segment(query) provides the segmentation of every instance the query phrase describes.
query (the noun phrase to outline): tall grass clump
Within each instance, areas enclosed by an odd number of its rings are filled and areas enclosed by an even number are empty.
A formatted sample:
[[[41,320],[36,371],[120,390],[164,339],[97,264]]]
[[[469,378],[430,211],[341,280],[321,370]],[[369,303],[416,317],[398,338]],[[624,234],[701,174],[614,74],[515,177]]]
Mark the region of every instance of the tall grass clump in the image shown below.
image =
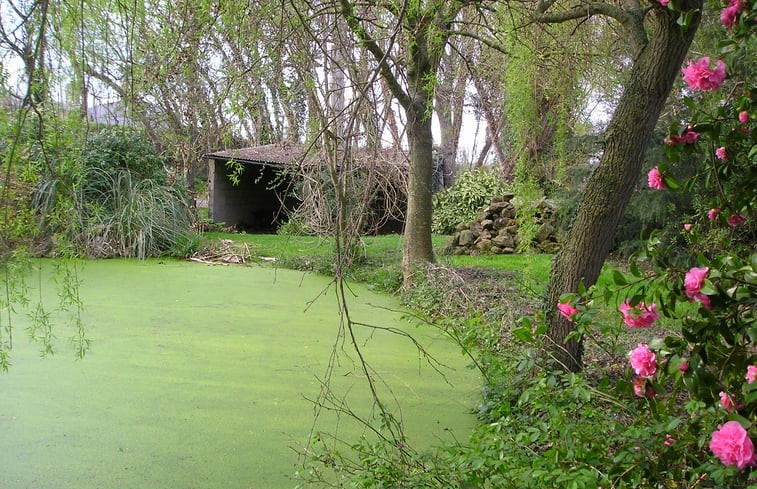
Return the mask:
[[[104,205],[100,208],[94,208],[88,228],[87,247],[91,254],[106,256],[126,256],[142,258],[176,252],[182,254],[180,247],[193,241],[189,235],[193,217],[185,201],[185,196],[180,189],[148,179],[138,179],[129,171],[125,170],[108,176],[103,180],[111,182],[110,188],[99,196],[98,201]]]
[[[69,156],[55,164],[45,164],[36,183],[33,206],[42,219],[47,236],[55,236],[54,241],[64,240],[89,257],[106,257],[121,256],[142,258],[169,254],[184,255],[190,253],[198,241],[191,231],[193,216],[185,190],[182,186],[170,183],[163,160],[141,134],[129,128],[105,128],[93,137],[86,140],[80,151],[73,151],[74,157]]]

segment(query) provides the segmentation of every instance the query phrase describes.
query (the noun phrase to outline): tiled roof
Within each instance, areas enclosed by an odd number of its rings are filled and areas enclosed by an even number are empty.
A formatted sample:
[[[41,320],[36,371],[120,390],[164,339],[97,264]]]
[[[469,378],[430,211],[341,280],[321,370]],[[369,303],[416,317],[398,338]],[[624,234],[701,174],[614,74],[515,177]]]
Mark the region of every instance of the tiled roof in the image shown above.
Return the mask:
[[[205,155],[206,158],[229,160],[233,159],[240,162],[247,163],[260,163],[279,164],[284,165],[298,162],[302,158],[304,151],[300,145],[288,145],[270,144],[261,146],[226,150],[219,151]]]
[[[261,146],[224,150],[206,154],[204,158],[222,160],[234,160],[242,163],[283,165],[296,164],[303,164],[303,158],[306,150],[300,145],[269,144]],[[360,151],[354,161],[359,165],[368,165],[377,163],[381,165],[388,165],[407,166],[407,155],[400,151],[389,149],[384,149],[377,155],[368,152]],[[318,164],[319,159],[322,163],[322,158],[317,153],[308,157],[305,165]]]

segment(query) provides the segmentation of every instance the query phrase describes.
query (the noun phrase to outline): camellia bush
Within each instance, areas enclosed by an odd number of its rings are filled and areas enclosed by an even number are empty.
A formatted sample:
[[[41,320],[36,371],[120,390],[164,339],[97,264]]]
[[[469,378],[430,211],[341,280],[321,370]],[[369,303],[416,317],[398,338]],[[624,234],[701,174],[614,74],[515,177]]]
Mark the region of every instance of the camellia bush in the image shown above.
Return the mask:
[[[557,308],[576,325],[576,335],[587,337],[596,329],[593,304],[601,297],[609,304],[619,296],[625,299],[618,309],[625,327],[637,330],[643,339],[629,352],[628,377],[618,382],[619,389],[639,399],[639,407],[666,429],[658,432],[657,454],[638,454],[647,459],[664,458],[671,472],[679,471],[688,481],[688,487],[757,487],[757,381],[757,253],[755,249],[755,207],[757,203],[757,89],[754,85],[753,65],[757,28],[753,1],[731,0],[721,10],[720,21],[730,35],[719,43],[718,58],[703,56],[691,60],[680,70],[689,90],[684,101],[693,114],[691,120],[673,124],[666,142],[667,160],[648,171],[648,186],[661,192],[698,188],[710,199],[710,206],[682,227],[689,246],[687,259],[667,251],[653,235],[644,249],[632,257],[629,273],[614,272],[614,285],[563,296]],[[670,167],[697,152],[707,157],[704,171],[680,183]],[[662,317],[671,318],[681,329],[658,338],[646,331]],[[725,244],[704,239],[715,232],[727,237]],[[651,467],[640,459],[627,464],[640,470]],[[661,475],[650,471],[645,480],[653,480]],[[737,75],[729,84],[730,72]],[[667,8],[676,8],[673,1]]]

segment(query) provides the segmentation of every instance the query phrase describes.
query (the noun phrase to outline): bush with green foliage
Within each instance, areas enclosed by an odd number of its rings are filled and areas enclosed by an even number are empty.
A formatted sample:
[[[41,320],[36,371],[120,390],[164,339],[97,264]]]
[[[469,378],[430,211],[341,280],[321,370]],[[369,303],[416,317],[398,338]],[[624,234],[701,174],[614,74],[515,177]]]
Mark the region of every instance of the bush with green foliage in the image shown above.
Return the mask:
[[[455,232],[455,226],[472,220],[481,209],[490,203],[491,198],[502,194],[509,190],[509,186],[494,169],[484,168],[477,170],[467,171],[459,174],[451,187],[436,194],[433,201],[432,232],[439,234],[451,234]]]
[[[695,188],[674,194],[653,192],[646,187],[647,175],[640,176],[636,185],[639,190],[633,194],[616,231],[612,251],[615,256],[627,257],[637,250],[641,242],[656,232],[659,239],[668,244],[684,245],[677,231],[694,211],[702,198],[701,189]],[[563,234],[567,233],[583,195],[584,188],[592,172],[591,165],[575,165],[566,169],[562,184],[549,196],[558,210],[558,230]],[[648,169],[656,165],[665,155],[662,130],[655,134],[645,157],[645,164]],[[693,176],[701,167],[701,160],[693,156],[675,165],[675,170],[678,175]]]
[[[314,236],[315,234],[307,225],[304,218],[299,214],[293,212],[288,215],[287,220],[280,225],[276,230],[276,234],[283,236]]]
[[[149,140],[141,133],[128,127],[114,126],[105,128],[86,141],[82,149],[81,158],[81,164],[87,173],[86,178],[85,197],[90,193],[104,193],[109,191],[113,182],[119,173],[127,172],[134,181],[150,180],[156,184],[164,186],[167,182],[167,176],[163,160],[155,151]],[[98,195],[93,196],[97,201]]]
[[[663,243],[671,245],[685,245],[678,231],[691,215],[696,213],[696,204],[701,201],[703,189],[698,186],[677,193],[657,192],[647,186],[647,176],[645,171],[637,183],[638,191],[632,196],[616,232],[613,248],[617,255],[627,257],[639,249],[640,245],[654,233]],[[690,178],[703,168],[701,155],[692,155],[674,164],[672,170],[682,178]],[[665,146],[662,140],[662,135],[658,135],[645,156],[646,168],[651,168],[665,157]]]

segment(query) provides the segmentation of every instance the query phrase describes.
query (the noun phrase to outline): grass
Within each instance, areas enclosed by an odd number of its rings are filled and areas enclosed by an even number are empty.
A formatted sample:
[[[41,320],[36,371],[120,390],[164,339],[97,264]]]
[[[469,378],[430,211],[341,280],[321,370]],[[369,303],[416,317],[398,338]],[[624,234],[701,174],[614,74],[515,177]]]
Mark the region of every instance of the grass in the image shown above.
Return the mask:
[[[313,255],[327,253],[332,249],[332,239],[309,236],[281,236],[274,234],[257,234],[235,233],[210,232],[203,235],[208,240],[230,239],[238,243],[247,244],[254,255],[264,257],[274,257],[279,258],[300,255]]]
[[[339,339],[334,293],[329,278],[269,267],[209,266],[169,260],[108,260],[83,263],[81,296],[86,306],[84,320],[93,346],[83,361],[76,362],[64,342],[70,331],[56,329],[60,350],[56,356],[43,360],[23,336],[24,316],[16,317],[16,335],[10,372],[0,376],[0,444],[3,489],[158,488],[255,488],[272,489],[293,487],[298,450],[310,437],[315,406],[305,398],[315,398],[334,344],[339,360],[332,388],[365,416],[370,410],[370,398],[350,347]],[[454,345],[429,326],[413,326],[402,318],[395,300],[355,284],[349,307],[355,319],[373,324],[397,326],[411,332],[451,369],[444,369],[446,380],[428,368],[407,340],[391,335],[358,331],[363,351],[399,400],[409,435],[418,447],[427,447],[448,436],[449,427],[463,440],[475,422],[469,412],[481,382]],[[338,423],[339,436],[355,441],[363,431],[344,417]],[[336,417],[324,412],[315,429],[337,430]],[[45,287],[48,301],[55,301],[54,287]]]
[[[272,257],[283,259],[290,257],[298,257],[302,258],[327,255],[332,256],[334,249],[334,238],[311,236],[285,236],[273,234],[256,234],[209,232],[202,235],[208,240],[230,239],[238,243],[247,244],[254,255]],[[373,261],[401,261],[402,247],[401,236],[394,234],[389,235],[371,236],[364,237],[361,245],[364,256]],[[440,251],[447,237],[437,235],[432,238],[434,248]]]
[[[334,239],[309,236],[283,236],[268,234],[204,233],[205,240],[212,241],[223,239],[230,239],[238,243],[246,244],[254,256],[276,258],[280,265],[286,268],[313,270],[327,274],[331,273],[334,259]],[[402,238],[398,235],[365,236],[361,245],[362,259],[350,272],[352,279],[368,284],[369,287],[391,292],[397,289],[401,283],[400,270],[399,266],[402,254]],[[544,286],[548,278],[552,255],[530,254],[459,256],[448,256],[441,253],[448,237],[441,235],[433,235],[432,242],[439,263],[449,266],[481,267],[494,269],[516,271],[520,273],[525,281],[539,288]]]

